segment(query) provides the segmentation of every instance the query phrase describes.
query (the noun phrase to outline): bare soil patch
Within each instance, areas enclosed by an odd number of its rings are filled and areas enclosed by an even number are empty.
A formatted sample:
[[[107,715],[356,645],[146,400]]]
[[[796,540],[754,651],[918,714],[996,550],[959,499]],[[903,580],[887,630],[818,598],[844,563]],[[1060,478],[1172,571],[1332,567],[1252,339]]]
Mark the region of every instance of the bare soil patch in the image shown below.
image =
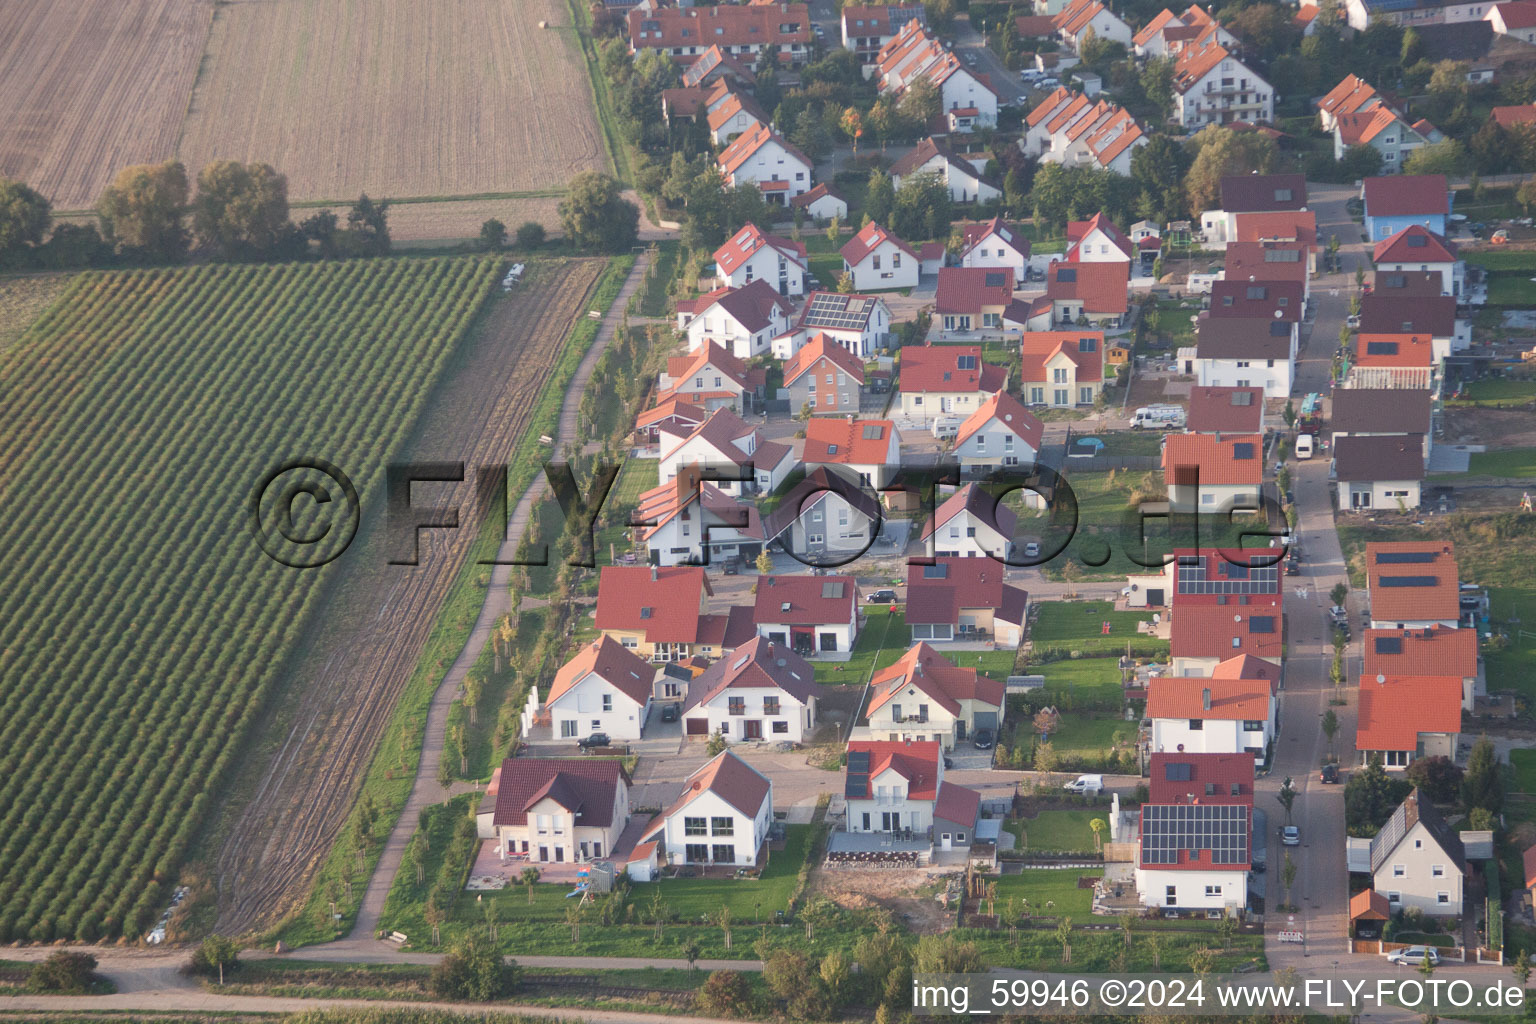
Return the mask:
[[[923,870],[874,869],[864,870],[847,868],[829,869],[818,867],[813,870],[810,890],[813,895],[828,898],[840,906],[852,910],[880,907],[890,912],[907,927],[917,934],[934,934],[945,930],[954,924],[954,913],[943,906],[935,895],[915,896],[915,890],[929,881],[931,876]]]
[[[1444,436],[1439,443],[1452,444],[1486,444],[1493,447],[1503,448],[1536,446],[1536,419],[1528,410],[1469,407],[1447,407],[1443,413]]]
[[[63,209],[91,207],[116,171],[126,165],[164,160],[173,156],[215,7],[210,0],[70,0],[63,2],[13,0],[0,4],[0,176],[23,179]]]

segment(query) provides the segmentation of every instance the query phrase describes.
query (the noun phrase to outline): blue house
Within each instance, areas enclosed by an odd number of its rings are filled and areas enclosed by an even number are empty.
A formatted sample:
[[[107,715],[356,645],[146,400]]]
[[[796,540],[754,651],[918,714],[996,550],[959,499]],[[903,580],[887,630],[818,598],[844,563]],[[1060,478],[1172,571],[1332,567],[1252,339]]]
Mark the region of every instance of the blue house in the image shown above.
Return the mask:
[[[1374,243],[1388,238],[1407,227],[1419,225],[1441,236],[1446,236],[1452,198],[1445,175],[1394,175],[1364,179],[1363,187],[1364,218],[1370,240]]]

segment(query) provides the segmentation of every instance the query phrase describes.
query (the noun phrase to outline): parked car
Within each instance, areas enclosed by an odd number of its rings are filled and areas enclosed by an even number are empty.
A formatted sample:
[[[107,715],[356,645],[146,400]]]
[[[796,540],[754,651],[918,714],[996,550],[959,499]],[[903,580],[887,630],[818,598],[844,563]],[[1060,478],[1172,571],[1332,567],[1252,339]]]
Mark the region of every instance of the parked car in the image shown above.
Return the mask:
[[[1024,556],[1027,558],[1037,558],[1040,554],[1040,546],[1038,542],[1027,542],[1024,547]]]
[[[1300,834],[1299,827],[1294,825],[1288,825],[1281,828],[1281,840],[1283,845],[1288,846],[1300,846]]]
[[[1321,766],[1320,774],[1320,782],[1327,784],[1337,784],[1340,780],[1340,773],[1337,765],[1332,763]]]
[[[679,706],[675,703],[668,703],[662,706],[661,715],[661,721],[668,723],[677,721],[679,717]]]
[[[1047,90],[1058,88],[1060,84],[1058,79],[1051,77],[1047,77],[1041,79],[1035,83],[1038,89]]]
[[[867,598],[867,603],[874,604],[891,604],[898,602],[898,595],[894,590],[888,589],[880,589],[870,593]]]
[[[739,575],[741,568],[741,562],[739,558],[734,556],[725,560],[723,567],[723,575]]]
[[[1432,947],[1422,946],[1411,946],[1389,953],[1387,959],[1393,963],[1418,966],[1423,964],[1427,960],[1431,966],[1437,966],[1439,962],[1438,952]]]
[[[591,750],[605,748],[611,745],[611,742],[605,733],[598,732],[590,735],[582,739],[578,740],[578,747],[583,750]]]
[[[1360,325],[1361,319],[1358,314],[1351,314],[1346,317],[1346,326],[1352,329],[1357,329]]]
[[[1064,784],[1063,788],[1068,791],[1080,795],[1098,795],[1104,788],[1102,775],[1096,774],[1086,774]]]
[[[973,746],[977,749],[984,750],[991,749],[994,743],[994,736],[991,730],[983,729],[976,731],[973,735],[972,740]]]

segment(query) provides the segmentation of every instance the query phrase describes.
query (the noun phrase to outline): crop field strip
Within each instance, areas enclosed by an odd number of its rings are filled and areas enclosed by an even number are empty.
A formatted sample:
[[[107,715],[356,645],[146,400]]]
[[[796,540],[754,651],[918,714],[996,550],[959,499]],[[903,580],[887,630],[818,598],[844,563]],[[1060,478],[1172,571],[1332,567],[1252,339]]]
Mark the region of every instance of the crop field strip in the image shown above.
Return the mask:
[[[10,467],[0,541],[8,556],[0,587],[0,798],[0,940],[138,935],[159,911],[169,881],[326,583],[345,561],[302,573],[273,563],[254,545],[245,518],[249,492],[271,461],[316,451],[352,472],[365,501],[379,490],[383,469],[420,415],[425,397],[494,283],[494,260],[477,258],[271,266],[230,266],[81,275],[56,305],[0,359],[0,402],[8,409],[0,436],[0,463]]]

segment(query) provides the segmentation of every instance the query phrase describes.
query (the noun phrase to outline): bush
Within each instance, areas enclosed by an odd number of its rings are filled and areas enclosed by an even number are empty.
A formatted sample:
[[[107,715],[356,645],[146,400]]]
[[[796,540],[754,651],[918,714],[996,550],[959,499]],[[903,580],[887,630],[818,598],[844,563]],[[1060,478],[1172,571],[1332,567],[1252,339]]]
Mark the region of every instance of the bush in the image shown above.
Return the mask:
[[[541,223],[534,221],[526,221],[517,228],[515,235],[517,246],[522,249],[533,249],[542,245],[546,238],[546,231]]]
[[[218,935],[209,935],[192,955],[191,968],[194,973],[218,977],[222,983],[223,973],[236,967],[238,963],[239,948],[234,940]]]
[[[58,951],[32,969],[28,979],[30,987],[42,991],[65,993],[79,993],[88,991],[93,981],[97,960],[92,954],[68,951]]]
[[[519,970],[514,962],[507,962],[497,950],[488,943],[470,937],[447,953],[432,970],[429,984],[432,992],[439,997],[483,1002],[504,998],[517,988]]]
[[[716,970],[710,974],[695,996],[696,1007],[701,1013],[713,1016],[736,1017],[749,1016],[753,1011],[753,1001],[749,984],[741,972],[732,970]]]

